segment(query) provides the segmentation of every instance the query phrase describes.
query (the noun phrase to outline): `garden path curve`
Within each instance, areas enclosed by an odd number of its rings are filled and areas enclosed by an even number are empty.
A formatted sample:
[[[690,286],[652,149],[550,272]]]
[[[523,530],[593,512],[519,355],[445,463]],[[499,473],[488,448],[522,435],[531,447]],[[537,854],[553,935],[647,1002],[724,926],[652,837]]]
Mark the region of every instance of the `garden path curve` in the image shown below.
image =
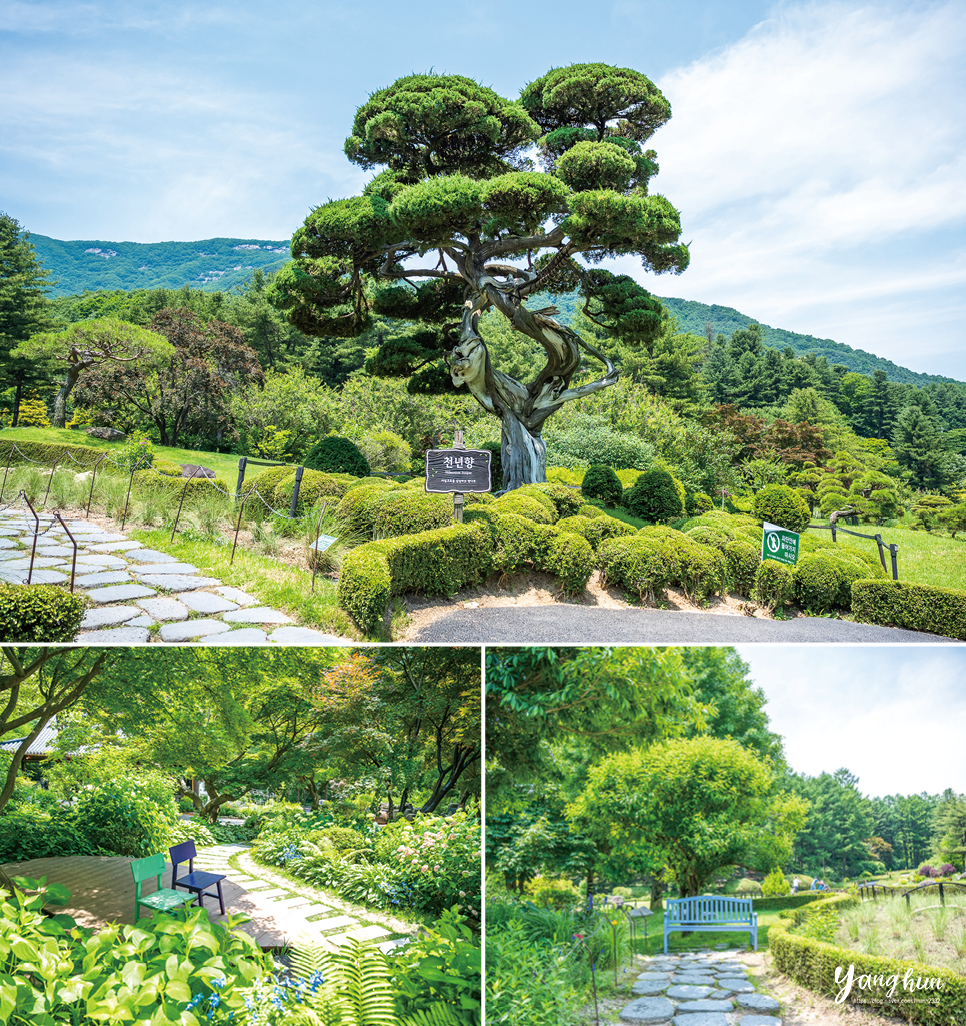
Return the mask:
[[[620,1012],[620,1021],[643,1026],[782,1026],[779,1001],[757,993],[744,964],[737,959],[738,951],[704,951],[679,954],[655,955],[648,959],[632,990],[638,997]]]
[[[150,549],[120,533],[107,531],[86,520],[68,520],[66,525],[78,544],[74,590],[87,594],[94,606],[86,612],[75,643],[125,645],[153,642],[223,646],[279,644],[292,645],[347,644],[347,639],[298,626],[287,614],[260,604],[257,599],[238,589],[223,585],[219,579],[200,575],[197,568],[161,551]],[[0,510],[0,581],[27,584],[35,532],[37,542],[30,582],[69,585],[74,549],[59,522],[48,514],[39,514],[40,526],[18,509]]]
[[[199,849],[194,868],[227,876],[223,888],[227,913],[243,913],[251,919],[239,928],[251,935],[262,948],[280,948],[312,941],[332,950],[353,940],[370,941],[384,951],[407,941],[418,926],[393,918],[389,913],[367,909],[301,883],[295,884],[253,862],[245,844],[221,844]],[[128,858],[112,856],[67,856],[35,859],[2,867],[11,876],[22,876],[65,885],[72,897],[64,910],[82,926],[98,928],[112,922],[134,924],[134,885]],[[212,923],[223,920],[216,899],[204,900]],[[161,884],[169,885],[171,866],[166,864]],[[144,894],[153,892],[153,880],[144,885]]]

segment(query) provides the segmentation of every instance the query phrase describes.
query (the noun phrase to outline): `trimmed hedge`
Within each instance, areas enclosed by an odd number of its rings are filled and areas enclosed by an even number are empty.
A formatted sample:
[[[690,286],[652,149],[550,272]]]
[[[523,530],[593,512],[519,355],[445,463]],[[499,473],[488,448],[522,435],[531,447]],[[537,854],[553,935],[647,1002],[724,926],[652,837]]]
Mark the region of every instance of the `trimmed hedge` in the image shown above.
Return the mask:
[[[149,489],[160,490],[170,497],[175,503],[179,502],[183,492],[185,505],[189,507],[195,498],[210,495],[222,495],[225,491],[234,496],[234,485],[218,477],[212,479],[199,477],[187,478],[176,478],[159,474],[152,469],[146,469],[133,472],[132,494],[138,494]]]
[[[576,533],[565,531],[556,534],[551,540],[546,560],[546,569],[555,574],[560,580],[562,589],[569,594],[578,594],[584,591],[589,580],[596,567],[594,552],[589,542]]]
[[[498,513],[513,513],[542,524],[551,525],[558,519],[555,508],[551,500],[544,495],[539,499],[531,495],[524,494],[520,488],[495,500],[488,508]]]
[[[597,556],[604,583],[616,585],[637,594],[642,601],[657,601],[664,598],[664,590],[670,582],[671,566],[662,548],[651,539],[637,535],[627,538],[606,539],[601,543]]]
[[[546,496],[552,502],[558,517],[565,517],[577,514],[584,501],[579,491],[558,483],[550,482],[545,482],[526,486],[528,495],[532,491],[540,495]]]
[[[575,515],[562,518],[556,526],[559,531],[568,531],[579,535],[586,539],[594,550],[598,549],[602,541],[607,538],[636,535],[638,531],[634,527],[607,515],[590,517],[583,515]]]
[[[770,927],[768,941],[775,968],[800,984],[829,997],[837,998],[844,988],[846,975],[852,970],[853,984],[848,999],[881,997],[885,1003],[883,1010],[890,1015],[901,1014],[908,1022],[924,1026],[956,1026],[966,1021],[966,978],[947,967],[929,966],[916,962],[869,955],[857,950],[842,948],[794,933],[788,923],[780,919]],[[941,989],[914,989],[917,981],[938,978],[944,982]],[[840,908],[848,903],[834,898],[828,900]],[[893,1002],[888,1000],[888,994],[895,983]],[[796,910],[798,917],[802,917],[808,909]]]
[[[755,575],[754,598],[768,609],[781,608],[793,599],[795,592],[795,578],[791,567],[773,560],[765,560],[760,563]]]
[[[61,459],[57,466],[77,466],[70,460],[62,460],[65,449],[69,451],[80,464],[91,467],[110,450],[81,445],[58,443],[47,443],[32,441],[21,441],[8,437],[0,438],[0,462],[4,467],[11,458],[11,465],[16,465],[30,460],[48,467],[53,466],[55,460]],[[16,454],[10,457],[14,446],[23,454],[23,458]]]
[[[856,621],[932,633],[966,641],[966,591],[934,586],[888,580],[859,580],[852,583],[852,610]]]
[[[384,491],[373,498],[368,507],[373,533],[378,539],[418,533],[448,526],[454,522],[453,504],[450,495],[419,493],[409,489],[402,488]]]
[[[408,591],[419,591],[429,595],[451,595],[464,586],[485,580],[491,565],[491,540],[482,524],[472,523],[462,525],[458,524],[432,531],[366,543],[348,553],[342,563],[338,588],[339,602],[366,634],[377,631],[388,609],[390,596]]]
[[[828,898],[827,894],[816,890],[776,897],[753,898],[753,908],[757,911],[778,911],[796,909],[819,900],[824,900]]]
[[[0,583],[0,643],[72,642],[78,633],[84,613],[91,601],[83,594],[71,594],[59,585],[19,585]]]
[[[754,590],[758,569],[761,563],[759,551],[749,544],[743,541],[734,541],[725,543],[724,552],[727,568],[727,579],[730,589],[745,597],[751,597]]]
[[[339,504],[337,511],[340,517],[354,530],[360,533],[371,535],[373,530],[372,516],[374,502],[386,492],[398,488],[393,483],[382,479],[348,489]]]

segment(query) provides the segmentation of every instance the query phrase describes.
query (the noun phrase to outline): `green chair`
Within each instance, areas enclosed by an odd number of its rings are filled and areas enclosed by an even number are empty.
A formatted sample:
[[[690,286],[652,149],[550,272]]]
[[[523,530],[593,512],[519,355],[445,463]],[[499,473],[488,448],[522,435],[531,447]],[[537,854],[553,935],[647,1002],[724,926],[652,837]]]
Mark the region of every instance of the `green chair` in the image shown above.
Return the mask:
[[[162,852],[145,858],[132,861],[131,868],[135,884],[135,920],[140,919],[140,910],[142,906],[157,912],[171,912],[185,905],[193,903],[196,899],[193,894],[186,894],[161,886],[161,879],[165,866],[165,862]],[[156,891],[144,897],[140,894],[142,883],[151,878],[155,879]]]

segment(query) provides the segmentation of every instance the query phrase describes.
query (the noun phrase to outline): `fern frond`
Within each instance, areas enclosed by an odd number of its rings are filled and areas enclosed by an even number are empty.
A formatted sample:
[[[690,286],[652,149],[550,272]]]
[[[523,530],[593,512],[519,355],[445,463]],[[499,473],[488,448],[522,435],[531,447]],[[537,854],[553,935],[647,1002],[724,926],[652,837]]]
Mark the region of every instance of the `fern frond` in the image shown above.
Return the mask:
[[[401,1026],[466,1026],[453,1006],[444,1002],[436,1002],[425,1008],[415,1010],[401,1020]]]

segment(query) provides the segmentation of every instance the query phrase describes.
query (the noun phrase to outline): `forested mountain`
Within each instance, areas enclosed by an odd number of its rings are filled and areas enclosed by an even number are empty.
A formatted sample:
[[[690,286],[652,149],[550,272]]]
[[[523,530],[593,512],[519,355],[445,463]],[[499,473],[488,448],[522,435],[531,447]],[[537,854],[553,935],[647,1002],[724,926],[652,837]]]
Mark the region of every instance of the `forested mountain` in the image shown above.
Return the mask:
[[[41,262],[56,282],[51,289],[51,295],[57,297],[97,290],[179,288],[185,284],[208,291],[227,290],[246,281],[257,267],[269,271],[279,269],[289,258],[289,241],[219,238],[190,242],[135,243],[97,240],[63,241],[31,233],[30,239]]]
[[[209,292],[228,291],[243,284],[257,267],[268,273],[279,268],[289,260],[289,241],[221,238],[190,242],[134,243],[97,240],[63,241],[31,233],[30,238],[40,260],[56,282],[50,295],[61,297],[99,290],[176,289],[186,285]],[[830,364],[840,364],[853,371],[870,376],[877,370],[885,371],[889,381],[922,386],[955,380],[946,377],[915,372],[882,358],[831,340],[771,327],[729,307],[676,298],[660,297],[662,302],[679,321],[681,330],[702,336],[709,324],[713,333],[728,336],[752,323],[761,323],[763,345],[780,351],[790,347],[797,356],[825,356]],[[577,310],[577,293],[554,297],[537,297],[537,302],[555,302],[567,323]]]

